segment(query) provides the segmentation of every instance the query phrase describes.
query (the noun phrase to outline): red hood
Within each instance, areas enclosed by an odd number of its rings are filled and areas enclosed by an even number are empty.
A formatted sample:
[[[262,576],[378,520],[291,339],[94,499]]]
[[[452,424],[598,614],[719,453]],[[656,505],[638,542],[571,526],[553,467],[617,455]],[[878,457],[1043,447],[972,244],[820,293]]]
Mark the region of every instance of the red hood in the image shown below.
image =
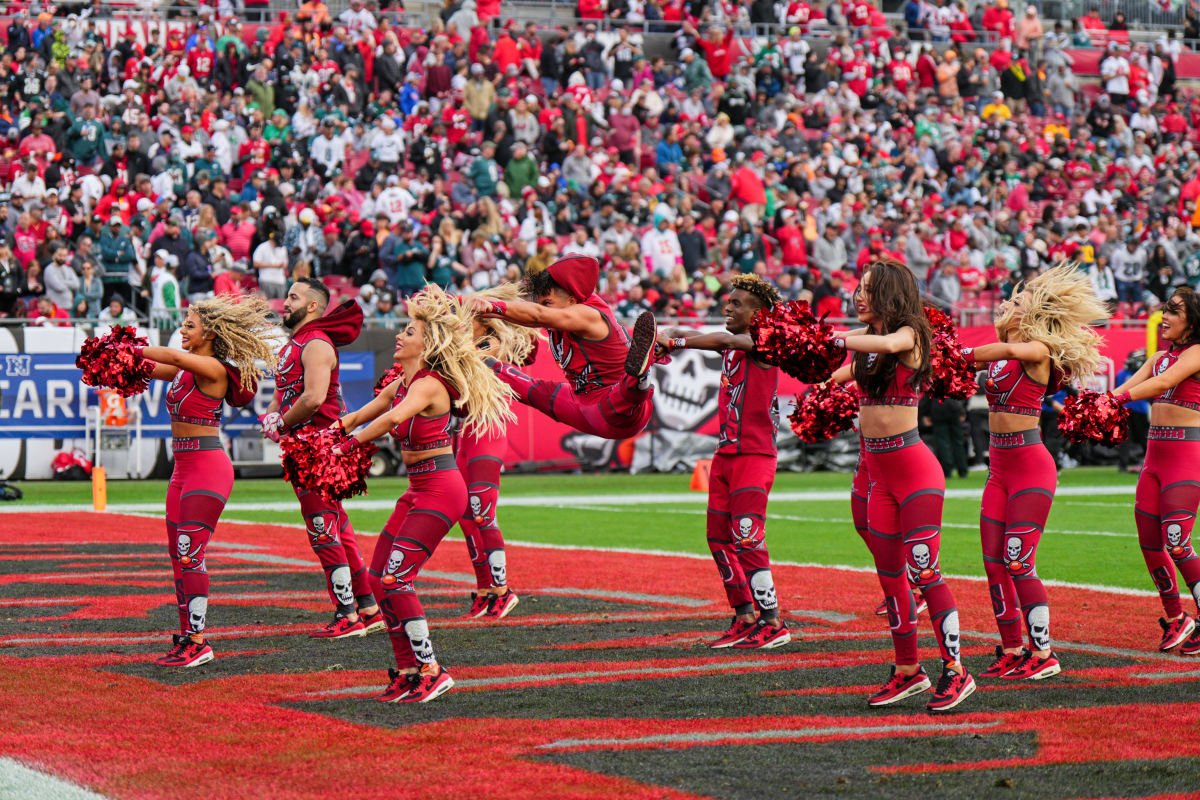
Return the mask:
[[[328,312],[321,318],[304,325],[298,333],[311,334],[317,332],[324,333],[335,347],[343,346],[351,343],[357,339],[361,332],[364,320],[362,309],[353,299],[347,299],[334,309]]]
[[[548,272],[556,282],[579,302],[585,302],[597,289],[601,263],[595,258],[584,256],[572,256],[556,261],[548,267]]]
[[[239,369],[229,364],[222,362],[228,376],[228,386],[225,399],[232,407],[241,407],[251,404],[257,393],[257,380],[253,390],[246,390],[241,384],[241,375]]]

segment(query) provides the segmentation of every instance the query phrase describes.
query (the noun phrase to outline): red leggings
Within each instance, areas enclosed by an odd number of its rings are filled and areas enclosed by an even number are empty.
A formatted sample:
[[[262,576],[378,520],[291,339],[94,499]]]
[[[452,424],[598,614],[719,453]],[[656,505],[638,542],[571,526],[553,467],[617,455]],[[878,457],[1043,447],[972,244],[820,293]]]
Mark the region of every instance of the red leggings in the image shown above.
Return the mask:
[[[868,528],[868,513],[869,479],[867,472],[865,443],[860,436],[860,454],[852,479],[850,503],[853,523],[856,531],[870,551],[872,543]]]
[[[323,567],[327,591],[339,614],[348,615],[355,612],[356,608],[366,608],[375,604],[371,584],[366,572],[366,567],[358,547],[353,529],[340,501],[329,501],[318,494],[293,486],[299,500],[311,548]]]
[[[205,630],[209,591],[209,580],[205,559],[205,551],[232,488],[233,478],[232,465],[217,436],[174,438],[173,443],[175,463],[166,499],[166,521],[169,554],[172,561],[177,606],[182,634],[202,634]]]
[[[1148,569],[1159,594],[1166,617],[1175,617],[1182,613],[1176,574],[1177,567],[1200,609],[1200,561],[1190,539],[1200,498],[1200,428],[1150,426],[1145,463],[1137,485],[1135,500],[1135,517],[1141,549]]]
[[[992,434],[990,438],[989,475],[983,492],[980,521],[982,552],[996,622],[1005,648],[1022,647],[1022,618],[1033,650],[1050,650],[1048,596],[1036,569],[1036,555],[1057,486],[1056,462],[1041,442],[1040,428],[1015,433]]]
[[[737,455],[716,453],[710,470],[707,521],[707,539],[730,604],[736,614],[753,613],[756,606],[764,616],[773,617],[778,614],[777,596],[770,569],[768,550],[765,545],[765,519],[768,496],[774,480],[777,460],[774,455]]]
[[[941,576],[939,564],[940,532],[946,478],[939,463],[914,429],[898,436],[865,439],[870,489],[868,504],[868,523],[873,542],[872,551],[887,606],[897,664],[910,665],[918,663],[916,604],[909,583],[922,591],[928,606],[943,661],[959,662],[959,618],[953,595]]]
[[[653,388],[639,389],[637,379],[624,375],[615,383],[585,396],[574,394],[566,382],[552,382],[535,379],[507,364],[499,364],[496,368],[498,377],[513,389],[520,401],[581,432],[608,439],[624,439],[634,437],[643,430],[653,413]]]
[[[466,486],[452,456],[443,454],[408,466],[409,488],[399,499],[376,545],[369,573],[375,596],[383,612],[398,668],[405,669],[436,662],[423,609],[414,589],[413,582],[422,567],[461,514],[467,502]]]
[[[479,590],[506,586],[506,557],[503,537],[497,522],[497,508],[501,470],[507,446],[507,434],[502,432],[477,438],[468,432],[459,437],[457,459],[458,470],[466,477],[468,499],[459,522],[465,538]]]

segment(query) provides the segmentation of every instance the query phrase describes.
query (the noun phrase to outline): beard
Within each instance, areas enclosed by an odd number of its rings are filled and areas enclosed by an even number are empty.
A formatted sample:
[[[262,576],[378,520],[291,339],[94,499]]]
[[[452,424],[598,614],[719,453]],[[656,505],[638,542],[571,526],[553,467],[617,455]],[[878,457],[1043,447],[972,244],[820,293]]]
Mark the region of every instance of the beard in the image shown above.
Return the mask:
[[[302,308],[294,310],[289,314],[283,318],[282,323],[287,329],[294,331],[303,321],[306,315],[306,311]]]

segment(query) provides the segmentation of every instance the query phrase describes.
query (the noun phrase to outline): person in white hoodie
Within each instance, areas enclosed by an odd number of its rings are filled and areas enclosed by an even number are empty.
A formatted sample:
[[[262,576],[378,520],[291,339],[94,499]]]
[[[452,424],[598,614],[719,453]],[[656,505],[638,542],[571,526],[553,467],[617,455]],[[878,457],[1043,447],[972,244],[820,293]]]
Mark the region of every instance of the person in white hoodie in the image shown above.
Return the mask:
[[[656,208],[654,215],[655,227],[642,236],[641,249],[648,273],[656,273],[665,279],[682,278],[683,253],[677,234],[669,225],[670,215],[662,208]]]

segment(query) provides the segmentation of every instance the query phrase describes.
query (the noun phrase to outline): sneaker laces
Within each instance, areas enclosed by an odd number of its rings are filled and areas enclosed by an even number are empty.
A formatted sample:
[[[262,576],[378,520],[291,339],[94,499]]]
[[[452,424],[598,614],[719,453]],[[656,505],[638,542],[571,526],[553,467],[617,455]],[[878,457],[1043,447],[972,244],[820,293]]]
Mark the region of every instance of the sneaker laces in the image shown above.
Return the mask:
[[[955,680],[961,679],[961,674],[951,669],[948,664],[944,669],[937,686],[936,694],[940,695],[945,694],[950,691]]]

